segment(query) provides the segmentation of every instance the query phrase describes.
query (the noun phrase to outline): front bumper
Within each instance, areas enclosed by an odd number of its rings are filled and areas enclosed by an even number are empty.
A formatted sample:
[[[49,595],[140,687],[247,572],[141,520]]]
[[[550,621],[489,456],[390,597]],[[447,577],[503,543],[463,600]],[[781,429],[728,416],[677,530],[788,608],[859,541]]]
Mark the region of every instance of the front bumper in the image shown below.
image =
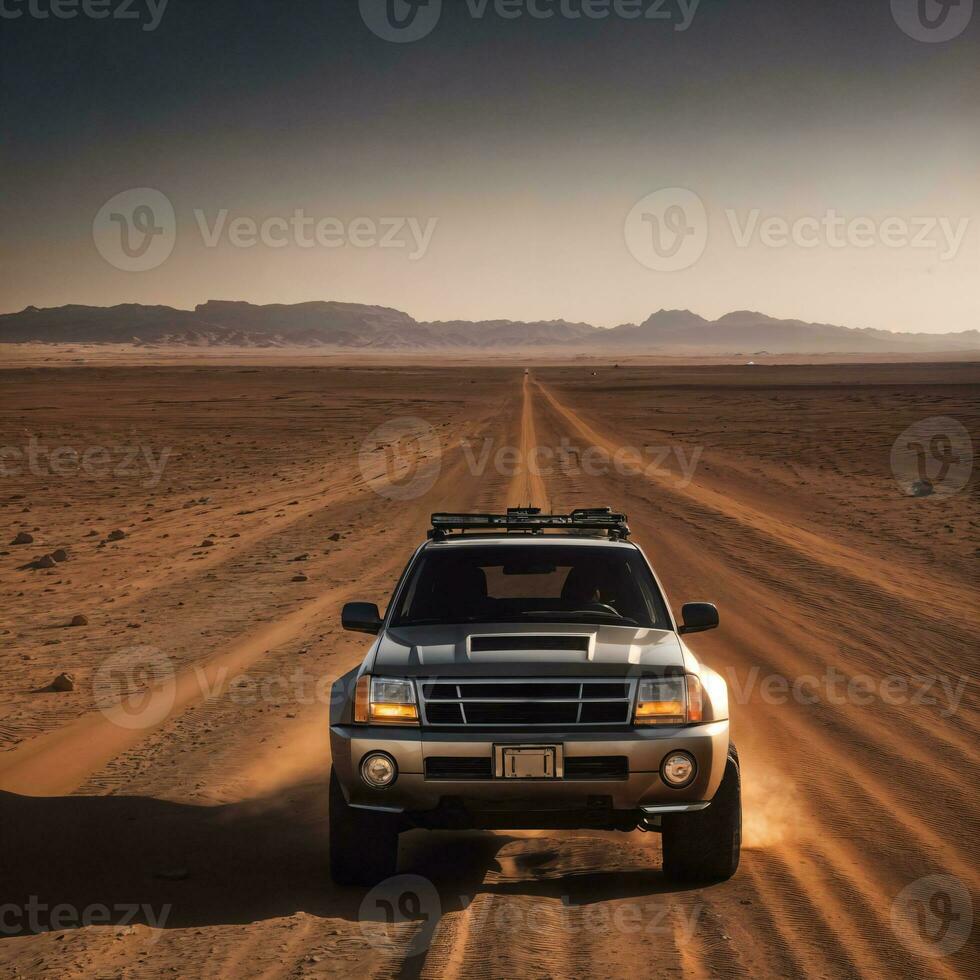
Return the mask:
[[[539,814],[539,823],[548,826],[548,812],[557,815],[564,811],[594,809],[599,802],[608,811],[637,814],[645,807],[654,808],[711,801],[722,781],[729,747],[728,720],[690,726],[619,731],[560,731],[525,733],[453,732],[334,724],[330,729],[333,764],[350,805],[412,815],[458,807],[470,813],[500,814],[499,824],[517,828],[517,823],[506,824],[507,814]],[[522,780],[498,778],[484,779],[427,779],[425,759],[432,757],[493,758],[495,745],[554,744],[563,746],[564,757],[625,756],[629,763],[626,778]],[[359,774],[360,761],[371,751],[387,752],[398,764],[398,780],[382,791],[366,786]],[[667,753],[682,749],[691,753],[697,761],[697,774],[691,784],[679,790],[668,786],[660,777],[660,766]]]

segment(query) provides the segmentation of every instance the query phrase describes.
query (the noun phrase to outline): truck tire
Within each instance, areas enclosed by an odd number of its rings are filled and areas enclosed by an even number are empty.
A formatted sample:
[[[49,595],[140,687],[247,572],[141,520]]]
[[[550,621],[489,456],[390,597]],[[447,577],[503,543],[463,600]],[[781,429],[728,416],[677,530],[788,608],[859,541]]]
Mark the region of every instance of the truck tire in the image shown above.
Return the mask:
[[[735,874],[739,864],[741,836],[741,795],[739,758],[735,746],[730,746],[723,780],[710,806],[704,810],[689,813],[665,815],[662,819],[663,870],[666,877],[673,881],[690,883],[728,880]]]
[[[396,816],[351,808],[345,799],[336,772],[331,768],[329,798],[329,840],[330,872],[333,882],[338,885],[376,885],[397,872],[399,827]]]

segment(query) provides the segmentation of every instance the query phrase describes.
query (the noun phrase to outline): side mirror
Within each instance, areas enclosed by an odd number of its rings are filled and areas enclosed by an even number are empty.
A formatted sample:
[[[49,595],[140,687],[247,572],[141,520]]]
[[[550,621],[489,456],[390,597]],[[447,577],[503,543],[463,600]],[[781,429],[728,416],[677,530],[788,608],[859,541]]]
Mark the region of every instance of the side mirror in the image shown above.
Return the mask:
[[[687,634],[701,632],[719,627],[719,616],[718,611],[714,604],[705,602],[695,602],[682,605],[682,612],[683,624],[678,631],[682,634]]]
[[[351,602],[344,605],[342,612],[342,625],[345,630],[366,633],[373,635],[377,635],[381,629],[382,621],[379,610],[376,604],[363,602]]]

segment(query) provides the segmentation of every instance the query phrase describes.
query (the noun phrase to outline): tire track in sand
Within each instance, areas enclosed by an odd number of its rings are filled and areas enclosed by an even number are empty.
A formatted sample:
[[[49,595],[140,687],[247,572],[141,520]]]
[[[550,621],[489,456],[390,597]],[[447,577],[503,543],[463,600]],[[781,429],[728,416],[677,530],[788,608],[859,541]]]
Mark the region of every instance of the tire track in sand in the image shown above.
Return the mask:
[[[122,753],[133,748],[173,720],[176,715],[197,702],[218,697],[224,692],[227,683],[274,648],[302,635],[314,623],[335,610],[363,587],[362,580],[327,591],[290,613],[248,633],[206,661],[186,665],[163,682],[149,686],[138,708],[144,719],[160,718],[151,724],[134,726],[130,706],[123,702],[89,712],[56,729],[25,742],[0,756],[0,791],[31,796],[62,796],[76,791],[93,775]],[[361,560],[371,566],[373,575],[381,576],[398,568],[404,558],[404,550],[392,547],[393,541],[375,535]],[[409,537],[427,513],[428,497],[404,506],[398,532],[409,548]],[[459,486],[463,470],[463,456],[457,452],[441,474],[441,485]]]
[[[532,400],[531,375],[524,375],[522,390],[522,405],[519,456],[519,462],[507,494],[507,508],[532,506],[541,508],[545,513],[550,510],[550,499],[541,472]]]

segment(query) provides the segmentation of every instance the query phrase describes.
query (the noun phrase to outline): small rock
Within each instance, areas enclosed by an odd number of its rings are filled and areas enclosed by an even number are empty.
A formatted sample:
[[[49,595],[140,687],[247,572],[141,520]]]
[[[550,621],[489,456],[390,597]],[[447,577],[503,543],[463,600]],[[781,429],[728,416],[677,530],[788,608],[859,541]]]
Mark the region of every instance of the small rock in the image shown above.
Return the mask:
[[[70,624],[71,627],[80,627],[89,625],[89,621],[86,616],[80,614],[73,617]]]
[[[34,564],[37,569],[46,569],[54,567],[57,563],[52,555],[46,554],[37,560]]]
[[[341,539],[340,533],[335,532],[328,537],[328,540],[336,542]]]
[[[309,561],[309,554],[305,553],[292,558],[292,561],[294,562]]]
[[[118,541],[126,538],[126,533],[123,531],[118,529],[111,531],[107,537],[107,541]]]
[[[66,549],[60,548],[51,553],[51,557],[55,560],[53,561],[60,563],[66,561],[69,557]]]
[[[96,537],[101,533],[95,530],[92,530],[88,532],[87,537]]]
[[[307,582],[310,579],[304,574],[299,574],[292,577],[292,582],[297,583]]]
[[[75,690],[75,680],[73,675],[69,673],[61,673],[51,682],[50,689],[59,692],[70,692]]]
[[[205,539],[199,547],[204,548],[210,548],[215,546],[215,542],[210,539]]]
[[[31,544],[34,542],[34,538],[32,534],[25,532],[19,532],[15,537],[11,543],[13,545],[18,545]]]

